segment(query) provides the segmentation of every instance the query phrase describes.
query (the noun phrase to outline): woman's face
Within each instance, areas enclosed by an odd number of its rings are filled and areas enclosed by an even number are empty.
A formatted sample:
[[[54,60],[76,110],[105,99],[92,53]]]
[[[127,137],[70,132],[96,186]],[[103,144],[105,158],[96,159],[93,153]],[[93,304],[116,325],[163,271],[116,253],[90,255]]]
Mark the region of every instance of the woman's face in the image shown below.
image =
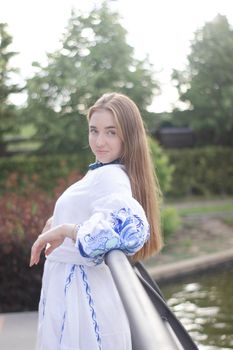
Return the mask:
[[[91,116],[89,123],[89,144],[93,153],[96,157],[97,160],[103,163],[108,163],[113,161],[121,157],[123,149],[123,144],[119,136],[116,123],[113,115],[110,111],[102,109],[94,112]]]

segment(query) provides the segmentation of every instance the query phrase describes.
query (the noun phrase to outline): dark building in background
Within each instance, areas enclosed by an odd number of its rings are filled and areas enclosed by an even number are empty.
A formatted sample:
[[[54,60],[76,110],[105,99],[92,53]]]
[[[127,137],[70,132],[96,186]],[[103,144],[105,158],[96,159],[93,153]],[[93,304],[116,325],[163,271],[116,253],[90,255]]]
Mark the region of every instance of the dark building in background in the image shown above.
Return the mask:
[[[191,148],[195,146],[195,135],[192,129],[187,127],[163,127],[154,133],[154,135],[161,145],[165,148]]]

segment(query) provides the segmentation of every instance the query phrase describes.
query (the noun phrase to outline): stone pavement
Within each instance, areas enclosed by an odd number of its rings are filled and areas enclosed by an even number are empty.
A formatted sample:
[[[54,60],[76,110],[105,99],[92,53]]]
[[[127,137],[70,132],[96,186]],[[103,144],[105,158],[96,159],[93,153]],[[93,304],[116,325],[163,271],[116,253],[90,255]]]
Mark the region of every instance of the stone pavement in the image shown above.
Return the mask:
[[[17,313],[0,314],[0,350],[35,350],[35,346],[37,325],[37,312],[21,312]]]

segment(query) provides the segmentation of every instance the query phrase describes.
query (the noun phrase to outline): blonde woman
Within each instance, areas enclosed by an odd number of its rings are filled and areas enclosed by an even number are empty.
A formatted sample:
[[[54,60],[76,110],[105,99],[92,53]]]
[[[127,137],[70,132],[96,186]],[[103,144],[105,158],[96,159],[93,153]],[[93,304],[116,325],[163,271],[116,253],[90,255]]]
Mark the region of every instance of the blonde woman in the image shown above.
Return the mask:
[[[145,259],[161,248],[160,222],[158,206],[158,187],[149,152],[146,134],[141,116],[135,103],[124,94],[110,93],[102,96],[90,109],[88,114],[89,134],[89,145],[97,161],[90,165],[87,174],[79,181],[68,188],[61,196],[56,203],[52,219],[32,246],[30,266],[38,263],[41,251],[45,248],[46,260],[44,270],[39,308],[38,350],[132,350],[128,320],[109,270],[104,261],[104,254],[113,249],[121,249],[134,260]]]

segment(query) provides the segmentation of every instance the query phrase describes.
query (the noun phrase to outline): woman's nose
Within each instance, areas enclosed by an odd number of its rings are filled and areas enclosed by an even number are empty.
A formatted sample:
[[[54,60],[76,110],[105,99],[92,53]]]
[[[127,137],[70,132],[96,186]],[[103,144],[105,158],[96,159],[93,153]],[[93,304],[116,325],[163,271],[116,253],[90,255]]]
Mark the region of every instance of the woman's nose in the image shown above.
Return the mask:
[[[104,135],[99,134],[96,140],[96,144],[97,146],[101,146],[105,144],[105,140]]]

